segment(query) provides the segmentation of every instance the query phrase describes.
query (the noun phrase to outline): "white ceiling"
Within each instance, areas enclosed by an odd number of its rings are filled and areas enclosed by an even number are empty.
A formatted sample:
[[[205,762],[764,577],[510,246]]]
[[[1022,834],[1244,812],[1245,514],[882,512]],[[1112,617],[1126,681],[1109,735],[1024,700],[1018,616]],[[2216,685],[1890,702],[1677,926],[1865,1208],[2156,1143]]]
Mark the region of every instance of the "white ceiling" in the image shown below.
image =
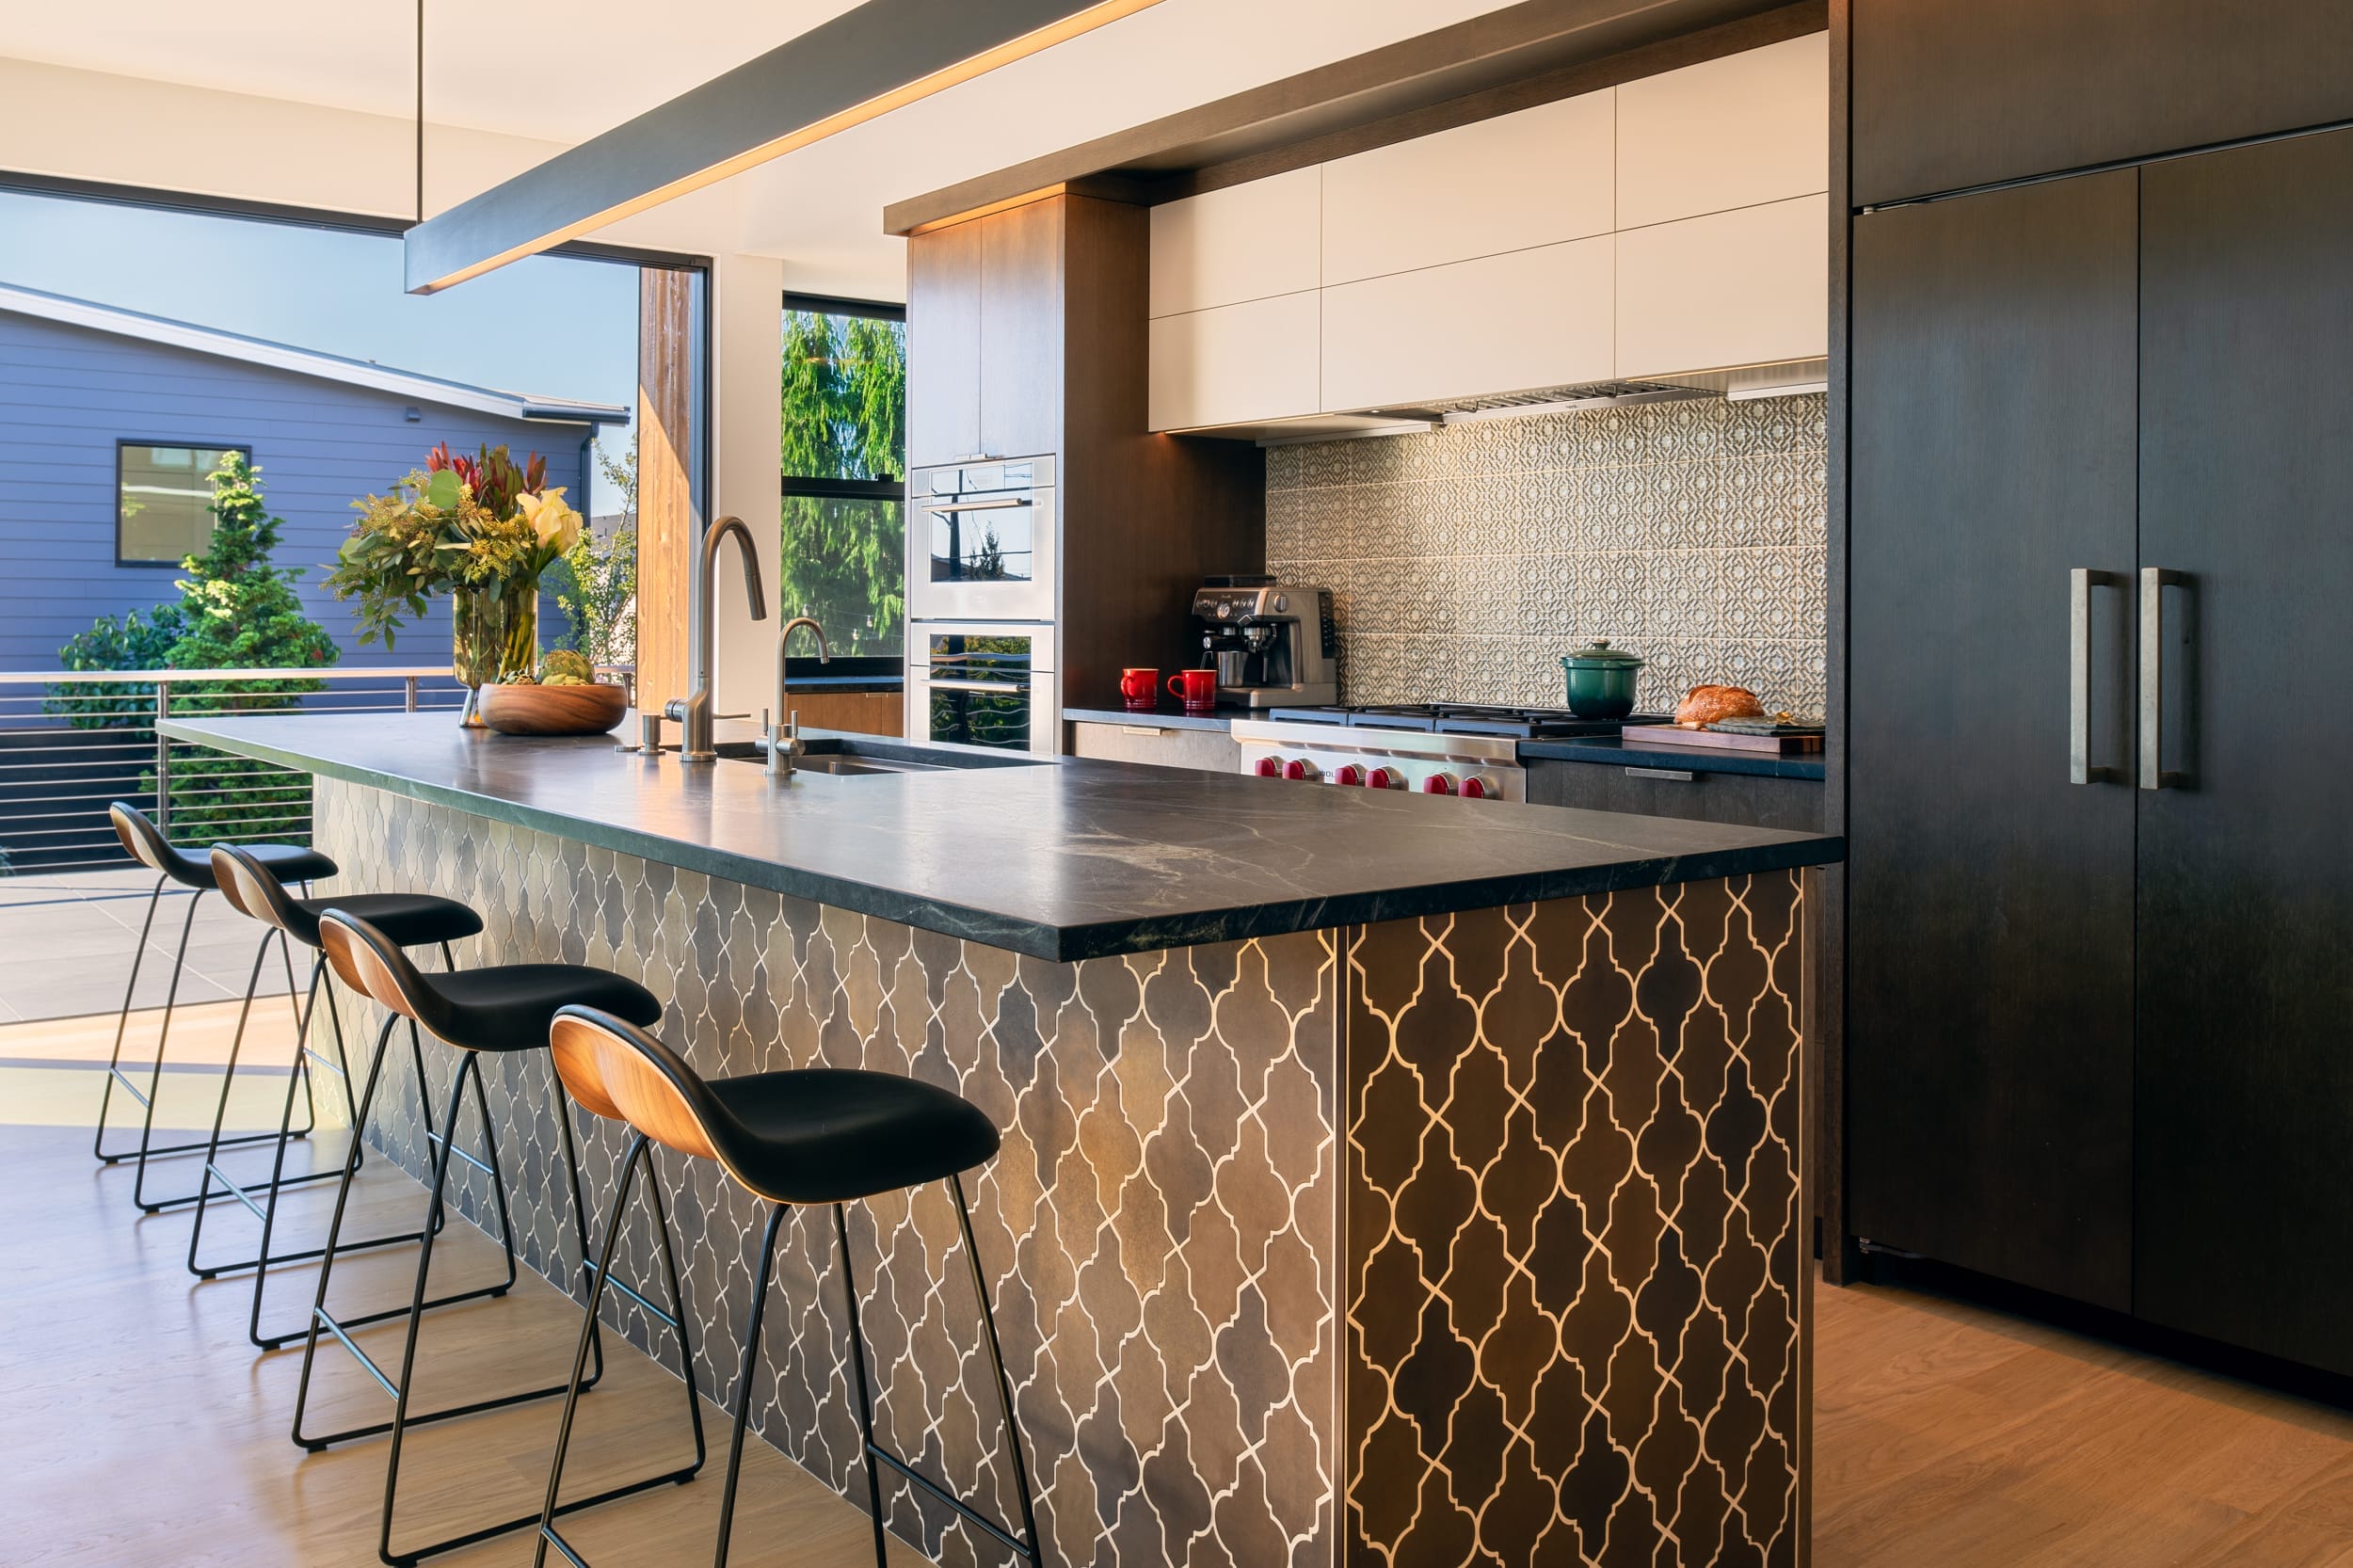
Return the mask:
[[[1164,0],[1140,13],[776,161],[736,181],[740,250],[783,257],[789,287],[887,298],[903,296],[902,243],[880,234],[880,211],[888,203],[1500,8],[1513,0]],[[425,110],[428,121],[564,142],[581,141],[854,7],[856,0],[664,0],[653,27],[640,0],[425,0]],[[408,118],[414,113],[416,0],[104,0],[97,7],[0,5],[0,56]]]

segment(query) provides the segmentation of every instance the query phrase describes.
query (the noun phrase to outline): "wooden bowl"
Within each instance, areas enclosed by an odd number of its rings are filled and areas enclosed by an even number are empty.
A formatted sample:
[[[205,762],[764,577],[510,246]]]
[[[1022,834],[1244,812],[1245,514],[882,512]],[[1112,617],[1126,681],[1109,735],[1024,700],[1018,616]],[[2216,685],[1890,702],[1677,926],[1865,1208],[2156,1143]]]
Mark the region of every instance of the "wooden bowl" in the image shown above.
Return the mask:
[[[484,724],[498,733],[523,736],[585,736],[609,732],[620,723],[628,709],[626,689],[617,684],[600,683],[561,686],[492,683],[481,687],[479,712]]]

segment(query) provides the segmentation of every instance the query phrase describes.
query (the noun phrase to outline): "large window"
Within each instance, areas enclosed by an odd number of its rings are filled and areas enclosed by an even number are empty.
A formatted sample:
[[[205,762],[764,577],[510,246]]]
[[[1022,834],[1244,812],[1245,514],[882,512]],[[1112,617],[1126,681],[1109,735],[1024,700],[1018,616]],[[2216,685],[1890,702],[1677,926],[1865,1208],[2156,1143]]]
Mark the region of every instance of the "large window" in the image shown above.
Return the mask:
[[[782,326],[782,495],[781,601],[787,615],[809,615],[824,626],[835,655],[900,658],[904,648],[904,495],[905,331],[902,309],[787,296]]]
[[[229,450],[240,451],[250,460],[251,448],[170,445],[125,440],[118,441],[117,560],[120,564],[179,567],[187,557],[204,552],[214,530],[209,476]]]

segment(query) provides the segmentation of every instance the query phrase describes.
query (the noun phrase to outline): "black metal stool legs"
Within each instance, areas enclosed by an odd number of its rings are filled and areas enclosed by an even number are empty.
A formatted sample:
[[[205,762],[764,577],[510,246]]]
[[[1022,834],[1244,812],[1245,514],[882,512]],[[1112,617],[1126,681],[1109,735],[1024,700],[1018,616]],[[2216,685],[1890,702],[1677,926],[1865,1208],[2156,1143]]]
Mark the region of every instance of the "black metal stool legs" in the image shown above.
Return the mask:
[[[980,1264],[960,1175],[947,1177],[956,1210],[984,1329],[984,1341],[1000,1403],[1023,1526],[1024,1540],[951,1493],[876,1440],[867,1383],[866,1355],[843,1207],[835,1204],[835,1226],[843,1267],[861,1433],[867,1464],[877,1568],[887,1568],[877,1460],[1031,1564],[1043,1564],[1031,1481],[984,1272]]]
[[[291,1436],[296,1445],[313,1452],[339,1442],[392,1432],[395,1422],[378,1422],[322,1435],[305,1434],[303,1423],[321,1330],[344,1344],[385,1393],[399,1400],[400,1389],[349,1336],[357,1328],[405,1317],[409,1320],[410,1353],[418,1317],[422,1312],[473,1300],[504,1296],[516,1282],[517,1265],[510,1233],[500,1236],[505,1255],[505,1276],[500,1283],[346,1318],[328,1313],[327,1302],[335,1258],[347,1248],[340,1239],[362,1138],[355,1136],[329,1227],[309,1324]],[[436,1176],[424,1229],[393,1240],[417,1240],[428,1264],[431,1240],[440,1227],[442,1186],[452,1153],[488,1172],[493,1167],[454,1149],[453,1140],[431,1133]],[[389,1038],[399,1017],[387,1017],[359,1105],[361,1128],[378,1087]],[[410,1417],[411,1421],[440,1420],[516,1400],[507,1400]],[[469,1055],[453,1088],[449,1108],[452,1127],[468,1077]],[[495,1139],[478,1081],[475,1087],[487,1138]]]
[[[228,1096],[225,1089],[217,1107],[195,1208],[186,1266],[200,1279],[319,1255],[311,1253],[271,1256],[268,1244],[280,1189],[337,1178],[338,1169],[316,1170],[290,1177],[284,1174],[286,1144],[293,1136],[293,1109],[298,1096],[305,1096],[312,1128],[316,1125],[315,1082],[309,1066],[314,1057],[321,1068],[338,1074],[357,1136],[356,1105],[345,1063],[330,1062],[310,1045],[310,1029],[321,987],[323,961],[313,959],[307,995],[296,1001],[290,950],[282,933],[276,934],[286,970],[289,1001],[294,1010],[296,1032],[295,1052],[270,1175],[261,1186],[269,1202],[266,1209],[253,1198],[253,1187],[232,1178],[220,1164]],[[201,1236],[217,1179],[221,1196],[236,1200],[264,1224],[261,1246],[253,1257],[208,1265],[200,1262]],[[260,965],[258,961],[240,1013],[228,1061],[228,1076],[232,1080],[258,985]],[[337,1056],[344,1054],[338,1017],[336,1032]]]
[[[778,1233],[790,1206],[774,1205],[761,1240],[751,1310],[745,1335],[733,1416],[733,1430],[714,1554],[714,1568],[724,1568],[727,1562],[755,1372],[758,1364],[760,1336]]]
[[[587,1568],[586,1562],[555,1528],[554,1519],[662,1484],[685,1482],[698,1473],[708,1454],[694,1367],[694,1350],[658,1174],[652,1171],[649,1142],[640,1134],[633,1139],[624,1162],[602,1244],[589,1269],[591,1280],[580,1338],[559,1426],[545,1503],[537,1518],[538,1538],[535,1544],[534,1568],[543,1568],[548,1548],[552,1544],[573,1568]],[[598,1310],[607,1281],[678,1336],[695,1449],[694,1461],[684,1467],[567,1503],[559,1503],[561,1480],[584,1376],[598,1334]],[[637,1171],[646,1168],[671,1305],[666,1312],[646,1300],[643,1295],[611,1275],[611,1262]]]
[[[120,1058],[136,988],[164,888],[171,878],[160,874],[151,893],[118,1021],[118,1031],[108,1066],[108,1077],[102,1092],[102,1103],[93,1137],[93,1157],[104,1164],[112,1164],[129,1157],[125,1154],[106,1154],[103,1144],[113,1088],[119,1080],[127,1093],[138,1097],[138,1091],[121,1072]],[[194,916],[193,902],[182,935],[179,954],[183,959]],[[168,1034],[169,1016],[168,1005],[162,1028]]]

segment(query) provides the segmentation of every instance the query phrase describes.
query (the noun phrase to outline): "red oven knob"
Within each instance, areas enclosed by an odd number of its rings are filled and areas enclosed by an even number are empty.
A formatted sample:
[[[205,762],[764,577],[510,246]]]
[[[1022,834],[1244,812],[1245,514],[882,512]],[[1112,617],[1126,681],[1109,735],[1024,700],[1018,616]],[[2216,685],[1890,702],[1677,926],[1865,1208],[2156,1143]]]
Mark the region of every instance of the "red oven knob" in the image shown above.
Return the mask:
[[[1283,763],[1282,775],[1286,779],[1306,781],[1319,781],[1321,777],[1321,770],[1312,762],[1300,758]]]
[[[1422,784],[1422,791],[1427,793],[1451,795],[1457,792],[1457,781],[1452,774],[1445,772],[1439,772],[1429,776]]]
[[[1255,766],[1256,776],[1272,778],[1282,776],[1283,769],[1280,760],[1271,755],[1258,760]]]
[[[1331,782],[1343,786],[1363,786],[1366,782],[1365,770],[1357,764],[1348,763],[1340,766],[1334,775]]]
[[[1384,765],[1372,768],[1365,782],[1369,788],[1386,790],[1402,790],[1407,788],[1407,780],[1398,770]]]
[[[1463,797],[1473,799],[1499,799],[1503,795],[1499,784],[1490,776],[1475,775],[1463,781],[1459,792]]]

